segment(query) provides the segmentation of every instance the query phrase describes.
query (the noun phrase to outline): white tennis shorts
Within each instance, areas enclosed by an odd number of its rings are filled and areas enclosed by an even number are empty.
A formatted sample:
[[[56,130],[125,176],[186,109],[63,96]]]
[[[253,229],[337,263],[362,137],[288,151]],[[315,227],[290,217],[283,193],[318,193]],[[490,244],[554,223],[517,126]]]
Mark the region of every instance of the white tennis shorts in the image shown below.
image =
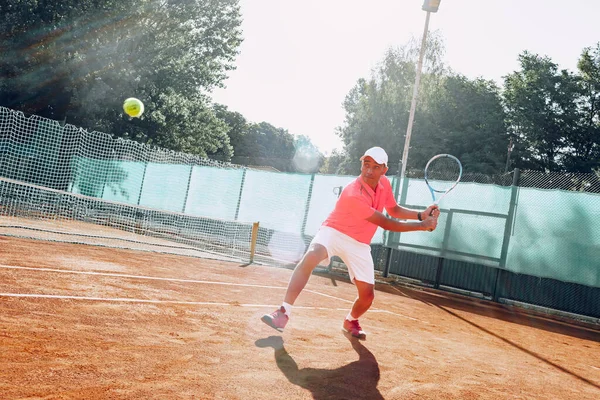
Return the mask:
[[[342,259],[348,270],[352,283],[355,279],[364,282],[374,284],[374,265],[371,253],[371,249],[370,245],[360,242],[347,235],[327,226],[321,226],[319,230],[311,242],[311,244],[318,244],[323,246],[327,249],[328,258],[321,263],[329,264],[331,257],[336,256]]]

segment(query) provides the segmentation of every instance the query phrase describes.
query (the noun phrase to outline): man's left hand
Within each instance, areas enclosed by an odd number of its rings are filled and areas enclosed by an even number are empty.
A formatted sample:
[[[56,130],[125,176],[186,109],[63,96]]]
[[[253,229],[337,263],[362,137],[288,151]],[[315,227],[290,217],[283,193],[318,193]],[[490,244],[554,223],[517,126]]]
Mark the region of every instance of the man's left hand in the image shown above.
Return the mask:
[[[422,218],[424,219],[427,217],[425,216],[433,215],[434,217],[438,217],[440,213],[439,207],[437,205],[433,204],[434,205],[431,205],[424,211],[422,213],[424,217]]]

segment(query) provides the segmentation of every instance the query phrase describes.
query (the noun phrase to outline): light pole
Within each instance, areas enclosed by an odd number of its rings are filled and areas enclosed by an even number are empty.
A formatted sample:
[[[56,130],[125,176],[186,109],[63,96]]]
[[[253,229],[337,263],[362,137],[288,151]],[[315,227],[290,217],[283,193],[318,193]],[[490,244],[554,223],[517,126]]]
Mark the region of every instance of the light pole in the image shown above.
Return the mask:
[[[508,171],[508,170],[510,163],[510,159],[512,151],[514,148],[513,138],[510,138],[508,147],[506,164],[504,173],[506,174]]]
[[[411,104],[403,154],[401,164],[400,179],[403,179],[405,176],[407,161],[414,118],[422,69],[423,60],[426,47],[426,41],[431,12],[437,13],[441,0],[425,0],[422,9],[427,12],[426,17],[425,24],[417,67],[416,75]]]
[[[412,100],[402,159],[399,169],[399,180],[396,186],[394,198],[398,199],[398,195],[401,187],[406,188],[405,184],[406,182],[405,177],[408,155],[416,105],[424,55],[426,46],[426,41],[430,17],[430,14],[438,11],[441,0],[424,0],[422,9],[427,12],[417,68]],[[387,237],[386,241],[387,245],[391,249],[390,242],[399,241],[399,237],[400,233],[393,234],[390,232]],[[391,263],[391,251],[390,249],[383,273],[384,278],[388,276]],[[403,188],[402,194],[399,200],[399,205],[405,201],[405,192]],[[393,237],[389,235],[395,235]]]

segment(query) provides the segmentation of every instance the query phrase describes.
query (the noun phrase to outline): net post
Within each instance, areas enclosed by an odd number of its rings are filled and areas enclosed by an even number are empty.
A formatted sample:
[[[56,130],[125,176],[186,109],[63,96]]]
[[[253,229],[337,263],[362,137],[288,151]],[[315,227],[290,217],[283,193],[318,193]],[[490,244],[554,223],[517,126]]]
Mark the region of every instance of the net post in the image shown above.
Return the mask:
[[[509,208],[506,221],[499,265],[493,292],[493,301],[497,302],[499,298],[499,287],[503,282],[505,274],[507,256],[511,233],[513,227],[517,202],[520,174],[520,169],[515,167],[511,189],[511,196]]]
[[[250,258],[249,263],[251,264],[253,263],[255,254],[257,241],[259,225],[259,222],[254,222],[252,228],[251,242],[250,249]]]

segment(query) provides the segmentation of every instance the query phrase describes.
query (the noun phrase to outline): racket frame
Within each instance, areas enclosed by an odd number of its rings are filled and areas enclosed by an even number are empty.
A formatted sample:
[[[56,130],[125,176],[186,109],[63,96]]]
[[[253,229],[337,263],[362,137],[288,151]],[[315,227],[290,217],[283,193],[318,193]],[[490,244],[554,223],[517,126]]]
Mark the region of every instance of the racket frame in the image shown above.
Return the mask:
[[[432,196],[433,202],[437,205],[444,196],[457,186],[462,176],[462,165],[459,159],[453,155],[447,154],[438,154],[431,158],[426,165],[425,170],[424,178],[428,188]],[[431,163],[440,158],[450,158],[454,160],[458,164],[459,168],[459,176],[451,187],[445,190],[437,190],[433,188],[430,184],[428,179],[427,172],[428,168]],[[436,201],[435,193],[443,193]]]

